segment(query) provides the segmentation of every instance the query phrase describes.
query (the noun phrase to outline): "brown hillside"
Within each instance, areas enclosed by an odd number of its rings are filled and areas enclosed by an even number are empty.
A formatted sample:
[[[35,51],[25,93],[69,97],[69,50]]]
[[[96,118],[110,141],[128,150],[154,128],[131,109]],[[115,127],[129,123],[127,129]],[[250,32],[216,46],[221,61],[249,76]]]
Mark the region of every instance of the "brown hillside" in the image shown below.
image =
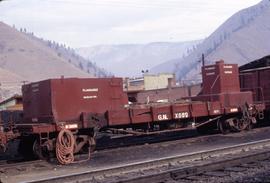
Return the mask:
[[[91,77],[91,75],[84,72],[78,68],[70,64],[63,58],[57,54],[57,52],[47,47],[39,41],[34,39],[16,30],[1,22],[0,23],[0,67],[13,73],[29,81],[35,81],[50,78],[60,77],[62,75],[66,77]]]
[[[20,93],[20,88],[23,82],[21,81],[26,81],[30,82],[35,81],[51,78],[58,78],[62,76],[67,77],[93,77],[93,74],[87,73],[75,66],[69,63],[69,61],[56,51],[48,46],[40,40],[30,36],[15,29],[7,25],[0,21],[0,85],[1,83],[0,92],[0,100],[10,96],[16,93]]]

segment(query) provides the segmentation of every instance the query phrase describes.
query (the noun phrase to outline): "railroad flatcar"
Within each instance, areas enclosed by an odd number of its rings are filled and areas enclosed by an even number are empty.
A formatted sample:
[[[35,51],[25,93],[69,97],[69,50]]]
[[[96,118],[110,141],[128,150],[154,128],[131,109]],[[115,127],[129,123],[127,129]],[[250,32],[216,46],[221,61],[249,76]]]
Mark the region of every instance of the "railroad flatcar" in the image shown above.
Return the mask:
[[[264,117],[263,115],[264,105],[263,101],[257,101],[254,103],[252,91],[240,91],[238,66],[235,64],[225,64],[224,61],[218,61],[214,65],[202,66],[202,90],[199,95],[195,97],[185,98],[177,102],[163,103],[135,104],[129,105],[127,95],[123,90],[122,78],[86,78],[82,79],[74,78],[67,78],[53,79],[27,84],[22,87],[24,114],[23,120],[15,125],[16,132],[21,140],[19,148],[20,152],[25,156],[33,155],[29,151],[41,158],[55,154],[60,163],[67,164],[74,161],[74,154],[86,151],[91,152],[91,148],[95,145],[95,137],[98,132],[103,131],[114,133],[118,133],[138,135],[144,135],[163,132],[190,129],[198,129],[211,124],[215,126],[224,133],[227,131],[239,131],[248,129],[260,119]]]

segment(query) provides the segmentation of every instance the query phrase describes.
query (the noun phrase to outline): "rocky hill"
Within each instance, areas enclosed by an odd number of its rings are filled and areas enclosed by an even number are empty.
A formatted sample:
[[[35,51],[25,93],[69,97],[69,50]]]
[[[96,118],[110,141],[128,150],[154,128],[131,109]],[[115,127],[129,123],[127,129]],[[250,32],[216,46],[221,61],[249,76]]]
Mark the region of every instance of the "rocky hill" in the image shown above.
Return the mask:
[[[136,76],[140,75],[142,70],[148,70],[154,66],[159,64],[169,59],[173,59],[175,58],[182,57],[192,51],[198,43],[202,41],[190,41],[188,42],[160,42],[145,44],[106,45],[102,45],[90,47],[80,48],[76,49],[77,53],[87,59],[91,60],[107,70],[110,70],[114,75],[119,76]]]
[[[206,64],[208,64],[216,61],[222,59],[229,63],[237,63],[241,65],[259,58],[270,54],[270,23],[269,19],[270,15],[270,0],[262,0],[259,4],[243,10],[235,14],[224,23],[200,44],[199,44],[195,50],[185,57],[176,59],[170,60],[151,69],[152,72],[176,72],[179,79],[200,79],[200,71],[201,63],[199,61],[203,52],[206,57]]]
[[[51,41],[45,41],[22,29],[18,30],[5,24],[0,21],[0,74],[1,92],[2,98],[4,98],[20,91],[21,84],[26,81],[28,82],[41,80],[51,78],[58,78],[62,76],[67,77],[93,77],[106,75],[105,71],[100,69],[89,61],[79,56],[71,49]]]

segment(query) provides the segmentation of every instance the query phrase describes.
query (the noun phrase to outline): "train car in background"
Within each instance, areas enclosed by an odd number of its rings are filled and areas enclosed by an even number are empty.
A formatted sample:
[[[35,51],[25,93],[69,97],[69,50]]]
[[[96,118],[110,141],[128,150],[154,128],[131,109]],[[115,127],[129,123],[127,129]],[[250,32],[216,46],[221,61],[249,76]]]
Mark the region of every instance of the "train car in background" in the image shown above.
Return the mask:
[[[15,128],[15,126],[16,124],[21,122],[23,118],[23,111],[21,110],[1,110],[0,113],[0,152],[5,152],[7,147],[7,145],[6,145],[9,141],[14,139],[18,137],[20,135]]]
[[[266,109],[265,111],[267,114],[268,119],[270,119],[270,56],[267,56],[249,63],[239,67],[240,75],[240,80],[241,90],[244,91],[252,91],[253,95],[253,99],[255,103],[259,101],[263,101],[265,104]]]

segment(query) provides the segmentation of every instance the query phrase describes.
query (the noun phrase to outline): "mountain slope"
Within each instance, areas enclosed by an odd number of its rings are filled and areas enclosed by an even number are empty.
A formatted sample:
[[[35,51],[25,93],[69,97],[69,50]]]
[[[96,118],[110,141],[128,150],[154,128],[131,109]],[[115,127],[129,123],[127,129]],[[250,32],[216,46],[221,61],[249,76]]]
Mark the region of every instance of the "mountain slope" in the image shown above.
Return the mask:
[[[202,53],[204,53],[206,57],[206,63],[208,64],[218,60],[222,59],[229,63],[237,63],[240,65],[244,64],[253,60],[264,56],[270,54],[270,23],[269,19],[270,15],[270,0],[262,0],[259,4],[243,10],[237,13],[230,18],[206,39],[192,52],[187,57],[168,61],[151,69],[152,72],[160,72],[164,71],[171,72],[176,71],[179,79],[196,79],[200,78],[199,73],[201,64],[197,61],[199,61]]]
[[[24,78],[25,80],[34,81],[55,77],[59,77],[63,75],[67,77],[90,77],[91,75],[77,68],[73,65],[69,63],[63,58],[58,55],[54,50],[41,44],[38,40],[32,38],[0,22],[0,67],[4,69],[14,73]]]
[[[101,45],[92,47],[80,48],[76,49],[77,53],[84,57],[89,59],[95,62],[100,66],[112,72],[117,76],[135,76],[140,75],[142,70],[146,70],[169,59],[181,57],[188,51],[186,50],[190,51],[195,48],[195,45],[201,41],[189,41],[191,42],[169,43],[165,42],[161,42],[145,44],[140,44],[118,45]]]
[[[89,61],[84,59],[76,54],[72,49],[68,49],[55,43],[48,45],[48,42],[36,37],[31,33],[26,33],[26,31],[18,31],[0,21],[0,78],[1,88],[0,95],[4,98],[14,93],[18,92],[23,81],[31,82],[51,78],[58,78],[62,76],[67,77],[93,77],[105,74],[105,70],[104,72]]]

